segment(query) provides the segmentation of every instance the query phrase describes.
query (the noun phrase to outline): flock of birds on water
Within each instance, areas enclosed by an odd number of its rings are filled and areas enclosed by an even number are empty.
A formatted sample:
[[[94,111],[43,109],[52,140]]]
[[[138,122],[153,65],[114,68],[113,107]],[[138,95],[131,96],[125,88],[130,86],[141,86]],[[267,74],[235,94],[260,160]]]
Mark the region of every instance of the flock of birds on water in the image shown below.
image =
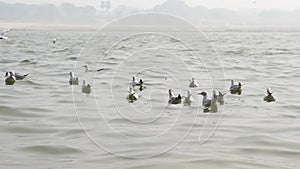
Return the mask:
[[[224,96],[228,93],[223,93],[219,90],[218,93],[214,90],[213,90],[211,98],[208,98],[208,92],[204,91],[197,93],[203,97],[202,100],[203,112],[217,112],[218,108],[217,103],[223,106],[224,102]],[[168,104],[179,104],[183,103],[185,105],[191,105],[193,101],[192,96],[191,90],[187,90],[187,96],[181,96],[181,94],[175,95],[173,89],[169,89],[168,94],[169,92],[169,97]],[[144,89],[144,82],[141,78],[139,81],[135,78],[137,77],[132,77],[132,81],[129,84],[129,89],[128,94],[126,98],[129,102],[133,102],[138,100],[139,96],[135,91],[135,87],[139,87],[139,91]],[[17,80],[22,80],[30,74],[25,74],[15,73],[14,71],[10,71],[5,73],[4,82],[5,80],[5,85],[14,85]],[[232,79],[231,84],[228,91],[232,94],[236,94],[241,95],[242,93],[242,85],[240,81],[237,85]],[[82,93],[89,95],[92,90],[92,86],[85,81],[87,80],[83,80],[82,87]],[[69,75],[70,75],[69,84],[72,85],[79,85],[79,78],[75,76],[74,72],[70,72]],[[273,96],[270,87],[267,90],[267,95],[263,99],[264,101],[269,102],[273,102],[276,100]],[[193,77],[190,81],[189,88],[195,88],[199,87],[199,83]],[[98,72],[104,70],[104,68],[95,70],[91,70],[88,65],[84,65],[85,72]],[[9,39],[4,35],[13,29],[9,29],[0,33],[0,39]],[[56,43],[57,39],[53,39],[51,43]]]

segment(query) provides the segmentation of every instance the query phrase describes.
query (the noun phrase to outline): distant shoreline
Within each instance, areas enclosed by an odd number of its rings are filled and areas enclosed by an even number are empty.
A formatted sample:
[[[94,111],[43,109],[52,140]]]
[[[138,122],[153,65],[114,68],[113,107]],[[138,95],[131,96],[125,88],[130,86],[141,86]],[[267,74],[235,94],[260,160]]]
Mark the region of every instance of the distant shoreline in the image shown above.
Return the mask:
[[[57,30],[74,31],[93,31],[98,30],[104,27],[108,23],[90,24],[53,24],[31,23],[18,23],[14,22],[14,23],[10,22],[8,23],[0,22],[0,30],[4,30],[10,28],[21,30],[38,30],[53,31]],[[300,32],[300,26],[246,26],[248,27],[242,26],[229,26],[209,25],[197,26],[200,31],[207,32]],[[144,29],[156,31],[170,31],[167,27],[153,27],[153,29],[143,25],[131,26],[133,25],[125,25],[114,29],[111,31],[130,31],[135,30],[143,31]],[[172,31],[176,31],[176,29],[172,29]],[[191,30],[186,29],[187,32]],[[182,30],[184,29],[180,29],[180,31]]]

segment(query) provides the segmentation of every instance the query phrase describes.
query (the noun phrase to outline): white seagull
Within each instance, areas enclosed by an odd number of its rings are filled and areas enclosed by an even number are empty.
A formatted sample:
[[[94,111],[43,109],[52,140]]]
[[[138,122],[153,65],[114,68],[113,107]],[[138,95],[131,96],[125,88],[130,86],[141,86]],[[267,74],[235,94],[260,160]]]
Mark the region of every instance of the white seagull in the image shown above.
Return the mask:
[[[271,102],[276,101],[274,97],[272,95],[273,91],[272,93],[270,88],[268,88],[267,91],[267,96],[264,97],[264,101],[269,102]]]
[[[181,99],[182,99],[180,94],[178,94],[177,98],[174,94],[173,90],[171,89],[169,89],[169,99],[168,103],[173,104],[180,104],[181,103]]]
[[[87,81],[83,80],[82,91],[82,93],[90,94],[91,92],[91,85],[90,84],[86,84],[86,82]]]
[[[9,30],[2,31],[0,34],[0,39],[7,39],[9,38],[4,35],[6,34],[12,30],[13,29],[7,29]]]
[[[95,70],[90,70],[88,65],[87,64],[83,66],[85,68],[85,72],[93,72],[97,71],[98,72],[104,70],[104,68],[99,69]]]
[[[142,79],[141,79],[138,81],[137,81],[135,76],[132,77],[132,82],[130,83],[132,86],[133,87],[138,86],[142,86],[143,84],[144,83]]]
[[[240,95],[242,92],[242,84],[239,82],[236,86],[236,83],[235,85],[233,80],[231,80],[231,84],[230,89],[229,89],[231,94],[236,94]]]
[[[207,93],[208,92],[204,91],[200,93],[197,93],[203,96],[202,102],[202,106],[204,106],[204,112],[209,112],[209,109],[210,107],[212,112],[217,112],[217,106],[216,104],[217,100],[217,96],[215,91],[213,91],[213,94],[212,99],[209,99],[207,95]]]
[[[5,79],[4,77],[5,83],[5,85],[14,85],[15,81],[16,81],[16,77],[14,76],[13,72],[6,72],[5,75]]]
[[[78,85],[79,83],[79,78],[77,77],[75,77],[74,72],[70,72],[70,76],[69,83],[71,85]]]
[[[191,90],[189,90],[187,91],[187,95],[188,96],[184,97],[184,103],[183,101],[184,105],[192,105],[190,104],[194,101],[192,97],[191,98],[192,95]]]
[[[190,79],[190,82],[189,87],[194,88],[199,86],[198,82],[197,82],[193,77],[191,81]]]
[[[16,80],[22,80],[30,74],[22,74],[16,73],[12,71],[12,74],[15,76]]]
[[[131,102],[132,102],[138,99],[138,96],[134,91],[132,86],[130,86],[128,93],[129,93],[127,97],[127,99]]]

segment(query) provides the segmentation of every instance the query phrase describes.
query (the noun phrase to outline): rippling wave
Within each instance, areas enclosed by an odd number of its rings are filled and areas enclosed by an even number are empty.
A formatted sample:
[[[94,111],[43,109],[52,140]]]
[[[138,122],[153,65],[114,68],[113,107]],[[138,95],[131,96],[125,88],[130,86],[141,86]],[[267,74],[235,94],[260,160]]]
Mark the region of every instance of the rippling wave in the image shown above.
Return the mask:
[[[102,46],[105,40],[113,42],[123,38],[123,33],[103,34],[100,41],[89,48],[98,52],[88,53],[93,60],[84,60],[84,56],[79,54],[86,40],[93,32],[54,31],[45,33],[44,31],[14,31],[8,41],[0,41],[0,54],[1,72],[12,71],[30,74],[22,81],[18,81],[12,86],[5,86],[3,80],[0,86],[0,129],[1,133],[0,150],[1,168],[115,168],[119,166],[123,168],[266,168],[299,168],[300,147],[299,77],[300,50],[298,45],[300,33],[219,33],[210,32],[206,35],[211,39],[197,43],[191,34],[189,44],[194,44],[193,48],[184,48],[179,40],[166,37],[144,36],[135,35],[133,40],[129,38],[124,39],[107,53]],[[227,92],[231,79],[242,82],[244,90],[242,96],[226,95],[222,120],[214,135],[204,144],[199,144],[200,133],[213,130],[220,117],[216,114],[210,114],[207,122],[207,115],[198,110],[202,98],[196,94],[202,90],[209,90],[207,74],[199,59],[212,57],[218,53],[223,66],[205,63],[226,76],[222,79],[214,79],[219,83],[225,83],[225,87],[217,87]],[[195,103],[191,107],[167,105],[169,83],[178,92],[185,96],[191,71],[199,79],[200,87],[192,90]],[[88,76],[93,78],[89,80],[95,92],[89,96],[81,94],[81,86],[68,86],[69,72],[74,71],[74,65],[78,59],[97,68],[96,63],[107,69],[97,73],[93,72],[85,73],[81,63],[76,63],[76,73],[81,81]],[[118,153],[134,156],[154,153],[159,147],[163,150],[167,146],[183,136],[183,132],[188,134],[177,146],[157,157],[138,160],[117,157],[105,150],[94,141],[101,140],[110,145]],[[146,89],[137,93],[142,97],[135,103],[128,103],[126,97],[130,80],[135,74],[145,80]],[[157,133],[163,133],[165,129],[171,128],[168,137],[163,137],[155,141],[143,144],[136,144],[122,140],[103,126],[107,123],[119,133],[129,138],[135,137],[139,139],[155,137]],[[264,103],[263,98],[268,87],[272,88],[277,101],[273,103]],[[202,52],[202,44],[212,42],[216,52],[204,51],[200,57],[194,57],[192,52]],[[65,37],[52,44],[50,40],[56,37]],[[176,77],[182,88],[176,86],[172,76]],[[139,124],[151,120],[151,125]],[[28,41],[23,34],[34,38]],[[74,111],[74,104],[81,108]],[[139,51],[144,47],[152,50]],[[115,99],[113,104],[107,100]],[[107,56],[101,61],[101,56]],[[151,63],[151,69],[146,68]],[[162,73],[162,70],[170,73]]]

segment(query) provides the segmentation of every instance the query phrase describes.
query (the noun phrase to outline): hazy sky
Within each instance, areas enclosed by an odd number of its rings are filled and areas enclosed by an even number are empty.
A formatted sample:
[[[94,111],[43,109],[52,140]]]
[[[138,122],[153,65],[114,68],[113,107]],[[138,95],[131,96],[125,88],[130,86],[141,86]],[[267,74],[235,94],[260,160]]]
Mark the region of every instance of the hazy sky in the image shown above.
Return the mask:
[[[226,8],[236,10],[243,8],[251,8],[268,9],[272,8],[288,10],[293,10],[297,8],[300,8],[300,4],[299,0],[184,0],[188,5],[192,6],[201,5],[205,6],[209,8]],[[47,3],[60,4],[66,2],[72,3],[76,5],[90,5],[94,6],[98,8],[101,0],[9,0],[9,2],[6,0],[0,0],[1,1],[10,3],[21,2],[19,3],[36,4]],[[156,5],[164,2],[168,0],[110,0],[113,6],[125,5],[137,8],[151,8]]]

